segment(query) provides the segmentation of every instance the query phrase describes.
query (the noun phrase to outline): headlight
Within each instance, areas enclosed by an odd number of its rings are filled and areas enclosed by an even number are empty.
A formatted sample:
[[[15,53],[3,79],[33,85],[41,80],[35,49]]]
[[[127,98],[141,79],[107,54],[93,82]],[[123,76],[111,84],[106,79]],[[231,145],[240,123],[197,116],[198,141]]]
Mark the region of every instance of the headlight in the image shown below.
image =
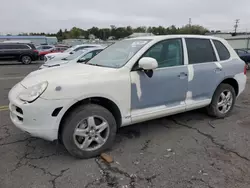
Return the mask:
[[[46,81],[41,83],[40,83],[36,85],[32,86],[28,88],[24,91],[19,94],[19,98],[23,101],[32,102],[36,100],[46,89],[48,85],[48,82]]]

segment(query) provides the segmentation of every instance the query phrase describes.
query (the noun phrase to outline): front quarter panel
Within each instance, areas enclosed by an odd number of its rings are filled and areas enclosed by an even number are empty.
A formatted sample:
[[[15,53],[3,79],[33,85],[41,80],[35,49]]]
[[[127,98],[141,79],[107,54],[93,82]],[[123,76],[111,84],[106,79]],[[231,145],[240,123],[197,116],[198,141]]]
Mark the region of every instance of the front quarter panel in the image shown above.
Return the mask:
[[[130,84],[129,69],[125,68],[117,70],[116,68],[115,70],[106,72],[88,76],[80,75],[73,75],[63,80],[59,81],[59,78],[55,81],[50,82],[48,87],[41,97],[42,98],[50,100],[73,99],[76,101],[80,101],[88,98],[95,97],[101,97],[106,98],[112,101],[117,105],[121,112],[122,117],[126,117],[130,115]]]

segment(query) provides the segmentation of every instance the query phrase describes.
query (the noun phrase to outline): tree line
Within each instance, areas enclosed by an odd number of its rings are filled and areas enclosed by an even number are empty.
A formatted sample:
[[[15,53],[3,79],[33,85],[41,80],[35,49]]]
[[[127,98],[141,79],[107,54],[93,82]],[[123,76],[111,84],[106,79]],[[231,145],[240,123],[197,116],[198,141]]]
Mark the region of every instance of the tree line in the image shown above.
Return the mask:
[[[95,36],[97,38],[104,40],[111,39],[115,39],[115,40],[127,37],[132,34],[135,33],[152,33],[155,35],[181,34],[198,34],[203,35],[208,32],[210,32],[205,27],[198,25],[186,25],[182,27],[177,27],[173,25],[169,27],[157,26],[159,27],[148,27],[142,26],[134,28],[130,26],[124,27],[117,27],[113,25],[112,24],[110,28],[103,28],[93,27],[89,29],[85,30],[77,27],[73,27],[73,28],[69,30],[65,29],[64,30],[60,29],[57,33],[21,33],[18,35],[35,35],[56,36],[60,42],[61,40],[66,39],[73,39],[71,38],[78,39],[83,38],[88,39],[91,37]]]

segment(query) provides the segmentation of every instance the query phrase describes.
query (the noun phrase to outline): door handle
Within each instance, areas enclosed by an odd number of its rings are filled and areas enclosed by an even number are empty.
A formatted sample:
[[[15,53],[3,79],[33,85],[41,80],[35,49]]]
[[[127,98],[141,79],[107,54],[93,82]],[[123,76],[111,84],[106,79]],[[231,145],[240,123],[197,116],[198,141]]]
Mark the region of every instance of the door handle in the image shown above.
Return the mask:
[[[182,72],[177,76],[181,79],[183,79],[188,76],[188,74],[184,72]]]
[[[222,68],[218,68],[218,66],[214,71],[214,72],[219,73],[222,71]]]

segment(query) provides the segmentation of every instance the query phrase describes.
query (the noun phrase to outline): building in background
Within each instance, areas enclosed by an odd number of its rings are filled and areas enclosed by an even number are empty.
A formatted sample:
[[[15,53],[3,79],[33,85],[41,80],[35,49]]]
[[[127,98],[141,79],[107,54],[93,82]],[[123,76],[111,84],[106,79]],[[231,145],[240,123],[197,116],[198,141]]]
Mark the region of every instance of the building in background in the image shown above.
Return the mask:
[[[249,50],[250,48],[250,33],[237,33],[237,35],[235,36],[232,35],[232,33],[214,32],[216,33],[208,33],[204,35],[207,35],[223,38],[228,41],[229,44],[235,49],[244,49]]]
[[[25,41],[33,43],[34,45],[38,45],[45,44],[54,45],[58,43],[57,37],[53,37],[39,36],[0,36],[0,42],[18,42],[22,43],[20,42],[25,42]]]
[[[231,46],[235,49],[244,49],[249,50],[250,48],[250,35],[240,35],[238,36],[233,36],[225,38]]]

